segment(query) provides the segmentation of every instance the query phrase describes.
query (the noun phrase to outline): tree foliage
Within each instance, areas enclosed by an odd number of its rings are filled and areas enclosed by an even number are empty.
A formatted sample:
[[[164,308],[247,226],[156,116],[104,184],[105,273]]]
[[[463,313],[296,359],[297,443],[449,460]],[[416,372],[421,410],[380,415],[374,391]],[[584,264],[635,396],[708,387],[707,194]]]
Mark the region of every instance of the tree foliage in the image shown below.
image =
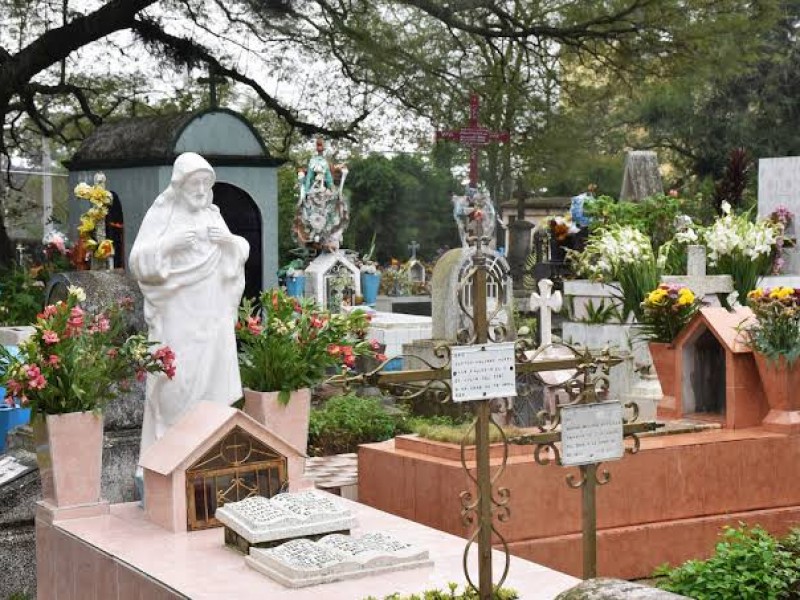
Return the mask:
[[[345,237],[345,245],[363,251],[368,250],[375,235],[377,260],[386,264],[392,257],[402,259],[409,256],[408,245],[414,240],[420,244],[419,257],[432,258],[442,246],[455,247],[459,242],[449,197],[460,187],[448,170],[426,164],[419,157],[400,155],[390,158],[378,155],[371,155],[351,163],[346,186],[350,193],[351,223]]]

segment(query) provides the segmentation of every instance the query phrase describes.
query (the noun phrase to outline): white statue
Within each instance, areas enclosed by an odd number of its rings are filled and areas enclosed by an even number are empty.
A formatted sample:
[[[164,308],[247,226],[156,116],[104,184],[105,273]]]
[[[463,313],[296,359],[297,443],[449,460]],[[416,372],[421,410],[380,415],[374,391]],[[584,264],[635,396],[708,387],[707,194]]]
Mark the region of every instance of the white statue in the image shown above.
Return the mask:
[[[194,153],[183,153],[175,160],[170,185],[156,199],[144,218],[130,254],[130,267],[145,297],[144,315],[149,328],[149,338],[170,346],[176,354],[176,375],[171,381],[163,374],[148,374],[141,446],[142,453],[157,440],[192,407],[203,401],[231,404],[242,396],[234,329],[244,284],[244,264],[250,252],[246,239],[231,234],[213,201],[214,170],[203,157]]]

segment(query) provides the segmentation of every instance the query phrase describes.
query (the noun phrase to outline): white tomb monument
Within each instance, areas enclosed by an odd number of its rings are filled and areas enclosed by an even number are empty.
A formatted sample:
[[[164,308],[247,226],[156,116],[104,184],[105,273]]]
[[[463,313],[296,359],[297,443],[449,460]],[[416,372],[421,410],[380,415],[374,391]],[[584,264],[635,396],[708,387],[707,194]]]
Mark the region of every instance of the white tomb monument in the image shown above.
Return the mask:
[[[215,173],[210,164],[199,154],[188,152],[180,155],[175,161],[169,185],[155,200],[143,220],[130,254],[130,268],[145,298],[144,312],[150,340],[169,346],[176,354],[176,372],[172,379],[161,373],[148,374],[140,456],[194,407],[203,402],[231,405],[242,395],[234,328],[239,304],[245,284],[244,265],[250,252],[246,239],[231,234],[217,207],[212,204]]]
[[[780,206],[788,208],[794,215],[794,219],[787,232],[788,236],[795,237],[798,230],[796,221],[800,216],[800,157],[759,158],[758,195],[758,217],[767,217]],[[762,285],[773,286],[777,285],[800,286],[800,248],[796,244],[794,248],[786,248],[783,255],[785,262],[783,273],[788,277],[779,278],[770,276]]]

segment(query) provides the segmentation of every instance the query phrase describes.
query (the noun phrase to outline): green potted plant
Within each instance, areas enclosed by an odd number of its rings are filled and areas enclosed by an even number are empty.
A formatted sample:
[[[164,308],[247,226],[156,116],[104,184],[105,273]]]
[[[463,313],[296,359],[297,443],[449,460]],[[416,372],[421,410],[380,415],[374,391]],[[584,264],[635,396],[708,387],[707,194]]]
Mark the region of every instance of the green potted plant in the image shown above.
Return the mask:
[[[161,373],[170,378],[175,374],[174,353],[166,346],[155,349],[144,335],[126,335],[123,313],[132,309],[132,301],[125,299],[101,312],[92,315],[80,307],[85,295],[81,288],[71,287],[66,301],[47,306],[36,318],[33,335],[19,346],[19,353],[14,355],[0,346],[1,357],[8,365],[1,380],[8,393],[8,402],[17,402],[24,407],[30,407],[44,498],[58,507],[95,503],[100,499],[103,429],[102,408],[135,377],[141,380],[148,373]]]
[[[800,387],[800,314],[800,289],[786,287],[753,289],[748,295],[748,303],[756,319],[742,326],[747,344],[752,348],[764,391],[770,410],[763,422],[764,427],[771,430],[788,433],[800,433],[800,396],[797,392]]]
[[[700,302],[690,288],[676,284],[661,284],[648,293],[642,304],[642,312],[638,327],[640,336],[648,340],[650,353],[664,395],[673,397],[675,393],[676,357],[673,342],[680,332],[691,320],[699,308]]]
[[[299,299],[288,296],[285,291],[276,289],[263,292],[258,306],[248,301],[243,302],[236,330],[240,345],[239,362],[245,400],[244,411],[248,414],[277,432],[300,451],[306,452],[311,393],[309,388],[323,380],[330,369],[354,369],[356,356],[376,353],[379,346],[376,341],[367,341],[366,336],[370,317],[360,310],[334,314],[318,309],[313,299]],[[377,360],[386,360],[382,355],[376,355]]]

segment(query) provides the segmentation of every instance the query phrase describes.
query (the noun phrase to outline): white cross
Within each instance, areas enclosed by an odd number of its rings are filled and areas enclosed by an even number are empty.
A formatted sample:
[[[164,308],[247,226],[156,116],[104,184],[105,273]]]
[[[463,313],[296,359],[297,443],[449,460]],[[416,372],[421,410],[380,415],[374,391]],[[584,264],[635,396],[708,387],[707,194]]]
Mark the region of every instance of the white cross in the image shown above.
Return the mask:
[[[562,305],[562,296],[560,290],[552,294],[553,282],[548,279],[541,279],[538,283],[539,293],[533,292],[530,298],[530,310],[535,312],[539,311],[541,315],[540,322],[540,348],[544,348],[552,343],[552,335],[551,312],[560,312]]]
[[[687,248],[687,276],[662,276],[661,280],[665,283],[675,284],[688,287],[702,302],[706,296],[712,296],[708,301],[704,301],[704,305],[719,306],[717,294],[731,294],[734,290],[731,275],[706,275],[706,250],[704,246],[690,245]]]

